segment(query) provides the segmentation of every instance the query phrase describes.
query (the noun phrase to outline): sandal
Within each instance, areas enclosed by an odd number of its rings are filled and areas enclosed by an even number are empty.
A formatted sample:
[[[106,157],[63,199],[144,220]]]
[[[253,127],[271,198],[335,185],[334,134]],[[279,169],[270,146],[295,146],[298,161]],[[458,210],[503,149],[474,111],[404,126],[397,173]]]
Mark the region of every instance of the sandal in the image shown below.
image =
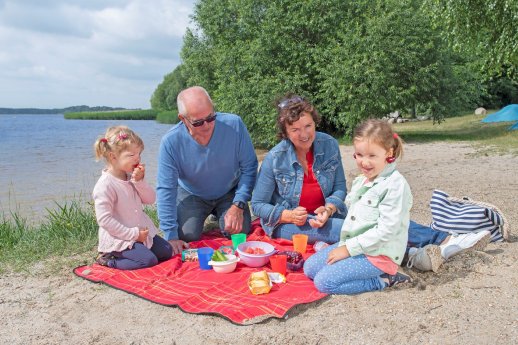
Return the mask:
[[[102,266],[110,267],[112,267],[108,264],[115,259],[115,255],[114,257],[111,253],[99,253],[99,254],[96,259],[96,263]]]
[[[383,274],[379,277],[388,279],[388,283],[387,287],[392,287],[399,284],[409,283],[413,281],[412,280],[411,277],[405,274],[398,272],[395,275]]]

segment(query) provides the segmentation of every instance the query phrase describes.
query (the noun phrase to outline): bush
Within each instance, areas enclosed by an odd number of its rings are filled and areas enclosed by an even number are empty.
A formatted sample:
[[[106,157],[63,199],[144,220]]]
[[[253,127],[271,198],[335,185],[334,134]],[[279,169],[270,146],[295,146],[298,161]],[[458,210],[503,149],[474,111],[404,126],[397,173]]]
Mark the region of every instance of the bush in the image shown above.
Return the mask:
[[[168,111],[161,111],[157,114],[156,119],[157,122],[165,124],[175,124],[179,122],[178,114],[177,110],[172,110]]]
[[[157,116],[158,111],[152,109],[142,110],[133,110],[111,111],[87,112],[73,112],[64,114],[64,119],[79,119],[102,120],[155,120]]]

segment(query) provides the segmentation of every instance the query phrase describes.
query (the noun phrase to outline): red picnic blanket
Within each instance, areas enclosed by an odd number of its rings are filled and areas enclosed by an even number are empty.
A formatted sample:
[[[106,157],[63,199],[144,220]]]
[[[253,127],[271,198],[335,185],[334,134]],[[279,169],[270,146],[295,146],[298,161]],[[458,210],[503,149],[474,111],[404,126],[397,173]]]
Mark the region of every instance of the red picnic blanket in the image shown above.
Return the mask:
[[[217,273],[212,270],[201,270],[197,262],[182,262],[179,254],[153,267],[130,271],[119,270],[94,264],[76,267],[73,271],[77,276],[96,283],[102,283],[138,296],[153,302],[167,306],[177,306],[186,313],[218,314],[237,324],[244,325],[257,323],[272,317],[283,318],[292,307],[301,304],[311,303],[327,296],[316,289],[312,281],[306,277],[302,271],[287,273],[286,283],[274,284],[269,294],[253,295],[249,290],[247,281],[251,273],[262,270],[270,271],[269,265],[259,268],[251,268],[239,262],[235,271],[227,274]],[[266,236],[258,221],[254,221],[247,240],[262,241],[270,243],[280,250],[293,250],[292,242],[284,239],[272,239]],[[206,246],[216,249],[224,245],[231,245],[231,241],[223,237],[216,230],[203,235],[200,241],[190,243],[191,249]],[[309,244],[305,258],[315,252]]]

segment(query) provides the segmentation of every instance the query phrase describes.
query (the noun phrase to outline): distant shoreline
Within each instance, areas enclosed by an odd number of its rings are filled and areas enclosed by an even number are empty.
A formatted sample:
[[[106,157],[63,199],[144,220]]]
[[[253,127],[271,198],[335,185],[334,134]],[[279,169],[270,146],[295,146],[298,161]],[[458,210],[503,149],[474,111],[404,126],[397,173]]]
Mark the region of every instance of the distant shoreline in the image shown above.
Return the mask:
[[[78,106],[72,106],[64,108],[53,108],[49,109],[41,108],[0,108],[0,115],[9,115],[28,114],[35,115],[40,114],[44,115],[55,114],[62,114],[71,112],[100,111],[128,110],[128,109],[120,107],[96,106],[92,107],[84,105],[80,105]]]

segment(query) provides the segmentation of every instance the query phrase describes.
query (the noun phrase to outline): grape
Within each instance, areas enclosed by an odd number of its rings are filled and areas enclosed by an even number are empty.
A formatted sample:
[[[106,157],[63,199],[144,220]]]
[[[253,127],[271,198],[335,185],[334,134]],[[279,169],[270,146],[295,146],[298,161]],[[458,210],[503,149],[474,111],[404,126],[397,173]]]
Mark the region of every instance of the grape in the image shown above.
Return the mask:
[[[302,257],[301,253],[293,251],[282,251],[277,254],[286,255],[287,257],[287,261],[290,263],[295,264],[299,264],[303,259],[303,255]]]

